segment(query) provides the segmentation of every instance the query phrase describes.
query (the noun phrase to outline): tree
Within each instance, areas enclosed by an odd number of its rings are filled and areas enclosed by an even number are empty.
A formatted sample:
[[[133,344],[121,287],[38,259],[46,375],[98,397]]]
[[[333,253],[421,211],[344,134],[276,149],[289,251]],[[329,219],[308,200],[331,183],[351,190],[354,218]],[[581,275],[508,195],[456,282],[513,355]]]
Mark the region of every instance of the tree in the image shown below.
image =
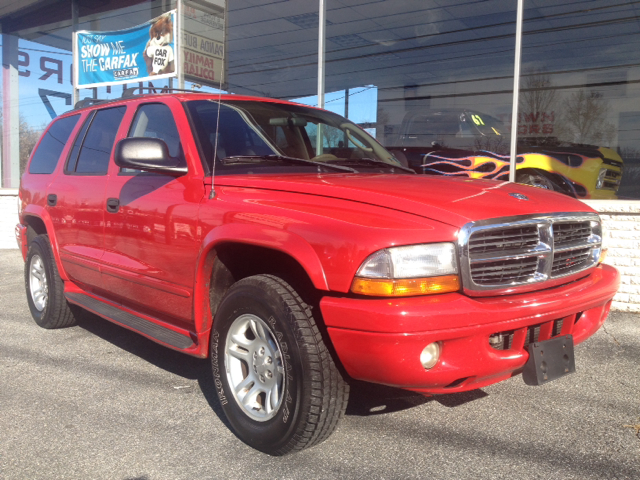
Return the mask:
[[[518,130],[519,136],[535,138],[537,144],[544,144],[554,141],[558,137],[556,113],[558,109],[560,99],[558,91],[554,86],[549,75],[540,70],[532,69],[522,77],[522,85],[519,97],[519,123]]]
[[[35,127],[31,125],[20,115],[19,126],[19,140],[20,174],[24,173],[25,168],[32,151],[47,125],[42,125],[38,127]]]
[[[608,121],[610,107],[608,102],[604,99],[601,92],[590,90],[582,89],[567,97],[562,103],[562,108],[560,114],[563,139],[576,143],[603,146],[609,145],[614,139],[616,132],[615,126]]]
[[[20,175],[23,174],[32,151],[47,125],[43,124],[38,127],[30,125],[21,114],[19,120],[19,157]],[[0,148],[4,149],[3,140],[3,120],[2,113],[0,110]]]

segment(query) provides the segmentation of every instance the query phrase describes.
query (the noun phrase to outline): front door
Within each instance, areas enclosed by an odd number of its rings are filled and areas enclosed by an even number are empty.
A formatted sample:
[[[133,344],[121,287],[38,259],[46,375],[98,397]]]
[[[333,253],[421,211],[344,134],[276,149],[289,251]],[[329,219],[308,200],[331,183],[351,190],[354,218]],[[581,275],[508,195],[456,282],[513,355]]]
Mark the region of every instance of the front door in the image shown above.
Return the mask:
[[[173,323],[183,328],[192,329],[192,309],[195,268],[199,251],[199,236],[197,225],[199,204],[204,192],[202,177],[195,177],[192,172],[179,176],[121,169],[112,163],[105,197],[107,204],[105,223],[105,253],[102,260],[103,280],[111,298],[136,311]],[[138,104],[127,137],[150,137],[164,140],[171,156],[186,161],[182,146],[184,140],[180,137],[171,107],[184,117],[184,110],[177,100],[169,98],[160,102]]]

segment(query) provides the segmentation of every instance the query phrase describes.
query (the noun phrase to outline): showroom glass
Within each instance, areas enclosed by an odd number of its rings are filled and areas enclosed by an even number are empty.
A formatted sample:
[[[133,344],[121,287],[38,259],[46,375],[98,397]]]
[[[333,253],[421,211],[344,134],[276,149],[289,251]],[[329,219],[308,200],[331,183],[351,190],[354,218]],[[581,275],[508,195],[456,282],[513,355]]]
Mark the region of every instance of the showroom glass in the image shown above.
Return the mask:
[[[520,113],[518,124],[519,137],[531,144],[545,142],[553,149],[574,147],[575,163],[586,163],[599,154],[606,163],[602,167],[612,167],[612,175],[605,175],[605,186],[614,187],[616,181],[620,181],[618,198],[640,198],[640,90],[637,85],[637,70],[640,63],[640,31],[637,18],[640,13],[640,4],[620,0],[600,0],[588,2],[577,2],[550,0],[525,1],[523,32]],[[615,163],[624,162],[622,178],[615,178]]]
[[[13,74],[18,88],[4,92],[0,99],[0,105],[8,101],[15,116],[10,120],[18,125],[11,129],[10,144],[17,146],[14,152],[11,178],[5,178],[4,172],[7,168],[3,164],[2,188],[18,188],[20,176],[25,168],[32,150],[48,123],[55,117],[72,109],[73,88],[71,75],[72,51],[72,27],[71,2],[60,2],[60,4],[43,8],[41,14],[37,9],[3,22],[3,42],[8,48],[0,49],[3,55],[3,64],[10,63],[15,69]],[[175,1],[157,0],[153,1],[137,0],[122,8],[123,2],[116,0],[106,0],[98,2],[77,2],[79,15],[78,30],[118,30],[139,24],[175,7]],[[123,85],[80,90],[80,97],[116,98],[123,93]],[[4,136],[0,134],[0,151],[4,151]],[[12,69],[6,66],[2,74],[7,77]]]

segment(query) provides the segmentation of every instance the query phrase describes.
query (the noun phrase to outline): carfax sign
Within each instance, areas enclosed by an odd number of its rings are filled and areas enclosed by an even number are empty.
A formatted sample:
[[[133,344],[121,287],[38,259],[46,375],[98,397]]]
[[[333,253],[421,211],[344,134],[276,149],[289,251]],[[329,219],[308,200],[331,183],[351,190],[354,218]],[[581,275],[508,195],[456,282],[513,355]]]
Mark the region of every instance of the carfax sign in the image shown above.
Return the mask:
[[[80,31],[76,33],[76,45],[74,63],[75,85],[79,88],[85,88],[175,77],[178,63],[175,58],[176,52],[175,40],[176,32],[175,9],[140,25],[127,29],[109,32]]]

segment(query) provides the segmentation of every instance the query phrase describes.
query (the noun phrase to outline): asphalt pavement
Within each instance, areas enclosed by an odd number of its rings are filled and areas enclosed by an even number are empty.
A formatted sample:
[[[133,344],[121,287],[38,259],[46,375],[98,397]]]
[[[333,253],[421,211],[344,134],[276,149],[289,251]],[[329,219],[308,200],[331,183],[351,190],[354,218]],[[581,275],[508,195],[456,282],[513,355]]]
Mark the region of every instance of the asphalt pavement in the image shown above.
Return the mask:
[[[577,373],[539,387],[527,387],[519,377],[477,391],[429,399],[396,389],[355,383],[347,412],[337,431],[326,442],[303,452],[279,458],[262,454],[243,444],[227,427],[213,387],[209,362],[170,351],[134,333],[87,313],[74,328],[47,331],[38,327],[30,317],[24,291],[22,258],[17,250],[1,250],[0,255],[0,479],[268,479],[272,478],[435,479],[640,479],[640,314],[613,313],[598,333],[575,349]]]

